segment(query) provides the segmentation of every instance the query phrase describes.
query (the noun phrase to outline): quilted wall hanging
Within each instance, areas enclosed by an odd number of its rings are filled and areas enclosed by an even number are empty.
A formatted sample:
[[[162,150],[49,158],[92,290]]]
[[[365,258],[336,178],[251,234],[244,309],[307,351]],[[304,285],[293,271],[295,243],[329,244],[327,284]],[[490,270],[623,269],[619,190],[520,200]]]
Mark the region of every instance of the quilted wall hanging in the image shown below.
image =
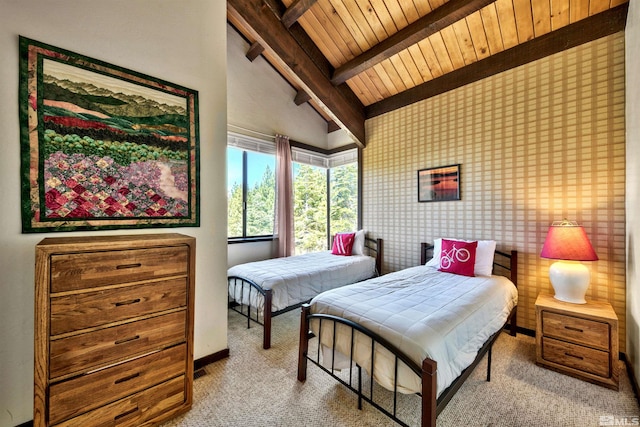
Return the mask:
[[[199,226],[199,163],[198,96],[197,91],[20,36],[20,93],[22,233],[131,228]]]

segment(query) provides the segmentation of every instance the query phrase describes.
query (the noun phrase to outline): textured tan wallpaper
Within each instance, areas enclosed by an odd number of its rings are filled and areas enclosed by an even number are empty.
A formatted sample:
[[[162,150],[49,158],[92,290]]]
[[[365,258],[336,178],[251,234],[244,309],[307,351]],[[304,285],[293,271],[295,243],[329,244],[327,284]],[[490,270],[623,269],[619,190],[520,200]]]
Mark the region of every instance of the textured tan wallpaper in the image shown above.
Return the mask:
[[[523,66],[369,120],[366,124],[367,146],[363,152],[363,226],[373,234],[385,240],[384,273],[419,264],[419,243],[441,237],[497,240],[499,249],[519,251],[519,299],[518,324],[523,327],[535,330],[535,299],[540,292],[554,293],[547,278],[550,261],[539,256],[549,226],[554,220],[571,219],[583,225],[600,259],[588,264],[592,274],[587,298],[611,301],[619,318],[621,352],[625,349],[625,114],[624,34],[618,33]],[[417,203],[417,169],[461,163],[461,201]]]

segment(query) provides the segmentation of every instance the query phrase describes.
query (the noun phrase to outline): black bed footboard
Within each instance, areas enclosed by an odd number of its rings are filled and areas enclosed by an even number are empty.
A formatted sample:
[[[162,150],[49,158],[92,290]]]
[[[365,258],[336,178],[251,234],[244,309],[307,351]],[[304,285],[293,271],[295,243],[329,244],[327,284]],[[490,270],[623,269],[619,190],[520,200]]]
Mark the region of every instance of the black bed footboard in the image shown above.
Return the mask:
[[[252,280],[238,276],[228,276],[228,308],[247,318],[247,328],[251,328],[251,321],[263,327],[263,349],[269,349],[271,346],[271,338],[272,318],[276,316],[299,308],[304,304],[309,302],[309,300],[300,302],[276,311],[272,309],[273,294],[271,289],[264,289]],[[383,239],[373,239],[365,236],[365,249],[369,256],[375,257],[375,270],[372,274],[377,275],[381,274],[383,251]]]
[[[419,403],[422,407],[422,425],[435,425],[437,411],[436,386],[437,363],[430,359],[425,359],[421,366],[414,362],[387,340],[364,327],[347,319],[325,314],[311,314],[309,304],[302,305],[298,369],[298,381],[305,381],[308,361],[316,365],[358,395],[358,408],[361,409],[364,400],[402,426],[409,426],[400,416],[403,407],[405,413]],[[394,368],[393,385],[392,389],[383,388],[372,380],[377,354],[381,347],[392,355]],[[350,350],[345,355],[348,359],[348,368],[339,370],[335,367],[336,353],[336,330],[340,324],[350,329]],[[399,391],[398,376],[402,366],[411,370],[421,381],[421,392],[408,397]],[[362,366],[354,361],[354,347],[358,333],[370,340],[370,361],[368,366]],[[330,328],[333,341],[329,346],[331,353],[329,365],[321,363],[321,348],[319,339],[314,341],[314,345],[310,347],[310,339],[322,337],[325,328]],[[310,331],[311,321],[318,321],[317,336]]]
[[[308,360],[314,364],[351,390],[358,396],[358,408],[361,409],[363,400],[371,405],[402,426],[415,425],[435,427],[437,417],[484,356],[488,354],[487,373],[487,381],[490,381],[491,357],[491,348],[501,331],[497,332],[487,340],[470,366],[466,368],[454,382],[438,396],[437,391],[437,362],[426,357],[419,366],[395,346],[377,334],[358,324],[347,319],[327,314],[311,314],[309,305],[305,303],[302,307],[301,316],[297,379],[302,382],[306,380]],[[371,375],[376,369],[376,356],[380,347],[384,348],[393,358],[393,386],[384,388],[376,384]],[[402,376],[400,372],[402,366],[410,369],[420,382],[420,392],[413,395],[402,394],[399,390],[398,378]],[[354,347],[358,333],[370,340],[370,356],[367,366],[362,366],[354,360]],[[346,334],[350,342],[346,351],[343,343],[341,354],[346,357],[348,368],[338,369],[336,365],[337,331],[339,327],[348,328]],[[324,343],[330,350],[328,361],[321,359],[321,352],[326,359],[328,355],[321,350],[320,339],[323,335],[323,331],[329,331],[330,344]],[[312,320],[318,322],[315,335],[310,328]],[[418,405],[422,408],[419,414],[415,413],[415,409]]]
[[[308,300],[277,311],[272,311],[272,299],[273,297],[271,289],[264,289],[251,280],[236,276],[228,276],[228,308],[247,318],[247,328],[251,328],[251,321],[263,327],[263,349],[269,349],[271,346],[271,338],[272,318],[276,316],[297,309]],[[254,305],[252,301],[263,301],[263,306]]]
[[[271,322],[272,314],[271,310],[272,302],[272,291],[269,289],[266,290],[250,280],[236,276],[228,276],[228,282],[229,308],[247,318],[247,328],[250,328],[252,321],[262,326],[264,330],[263,339],[263,348],[266,349],[270,348],[271,340]],[[251,303],[257,299],[263,301],[262,320],[260,314],[260,307]]]

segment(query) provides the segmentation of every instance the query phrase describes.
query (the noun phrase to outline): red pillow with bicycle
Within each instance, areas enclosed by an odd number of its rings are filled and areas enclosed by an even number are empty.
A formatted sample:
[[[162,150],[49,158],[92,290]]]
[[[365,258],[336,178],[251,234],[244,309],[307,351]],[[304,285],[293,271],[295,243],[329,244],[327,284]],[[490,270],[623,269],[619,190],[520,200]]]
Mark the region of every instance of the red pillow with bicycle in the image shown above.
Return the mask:
[[[478,241],[466,242],[443,239],[442,246],[439,271],[467,276],[474,277],[474,268]]]

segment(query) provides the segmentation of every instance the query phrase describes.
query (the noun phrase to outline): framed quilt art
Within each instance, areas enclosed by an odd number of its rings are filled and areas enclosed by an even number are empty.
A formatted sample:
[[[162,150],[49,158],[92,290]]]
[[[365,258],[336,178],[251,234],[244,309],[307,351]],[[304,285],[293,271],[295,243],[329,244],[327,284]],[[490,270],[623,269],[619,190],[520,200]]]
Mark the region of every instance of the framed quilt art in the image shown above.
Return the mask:
[[[199,226],[199,162],[198,95],[197,91],[26,38],[20,36],[20,92],[22,233],[130,228]]]

